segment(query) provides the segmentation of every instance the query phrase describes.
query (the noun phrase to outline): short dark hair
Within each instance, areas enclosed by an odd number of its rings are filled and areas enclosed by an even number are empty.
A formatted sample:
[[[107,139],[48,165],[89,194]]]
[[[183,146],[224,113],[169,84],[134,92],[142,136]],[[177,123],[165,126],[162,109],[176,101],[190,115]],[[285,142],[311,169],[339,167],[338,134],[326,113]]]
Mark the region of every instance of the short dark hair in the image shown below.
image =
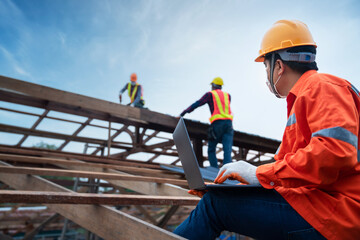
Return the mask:
[[[215,89],[222,89],[222,87],[223,86],[219,85],[212,83],[212,87]]]
[[[281,59],[284,63],[286,65],[292,69],[294,71],[298,72],[302,74],[309,70],[318,70],[317,64],[315,60],[315,62],[308,63],[289,61],[283,61],[280,56],[279,54],[275,54],[275,62],[277,59]],[[306,46],[300,46],[294,47],[287,49],[287,52],[291,52],[295,53],[300,52],[308,52],[316,54],[316,50],[315,46],[312,46],[308,45]],[[270,60],[271,58],[271,54],[267,54],[265,57],[266,60]]]

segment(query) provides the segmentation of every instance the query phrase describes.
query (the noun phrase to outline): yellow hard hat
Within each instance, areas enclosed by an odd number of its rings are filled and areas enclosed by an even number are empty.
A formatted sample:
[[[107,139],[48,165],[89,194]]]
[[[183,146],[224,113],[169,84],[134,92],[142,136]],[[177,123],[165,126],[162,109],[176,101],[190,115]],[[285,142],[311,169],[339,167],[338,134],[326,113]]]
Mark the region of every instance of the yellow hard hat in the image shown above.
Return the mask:
[[[223,81],[223,79],[219,77],[215,77],[217,78],[214,78],[212,82],[211,83],[211,84],[215,84],[221,86],[224,84]]]
[[[263,38],[259,52],[259,56],[255,60],[255,62],[261,62],[265,61],[264,56],[269,53],[280,50],[297,46],[302,46],[309,45],[317,47],[309,30],[306,24],[300,21],[296,20],[280,20],[275,23],[266,33]]]

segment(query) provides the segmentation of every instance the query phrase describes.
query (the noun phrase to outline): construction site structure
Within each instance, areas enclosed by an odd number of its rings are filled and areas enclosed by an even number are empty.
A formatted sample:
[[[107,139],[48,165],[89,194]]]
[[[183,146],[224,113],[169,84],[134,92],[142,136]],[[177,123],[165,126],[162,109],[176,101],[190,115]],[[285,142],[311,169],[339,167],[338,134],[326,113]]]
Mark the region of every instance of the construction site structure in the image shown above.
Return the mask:
[[[6,77],[0,75],[0,239],[107,239],[111,240],[128,239],[183,239],[170,232],[183,221],[198,202],[199,198],[188,194],[187,182],[183,174],[169,170],[169,166],[181,166],[171,135],[175,128],[179,118],[144,109],[136,108]],[[255,165],[271,162],[280,142],[275,140],[235,130],[233,139],[232,160],[245,160]],[[203,150],[207,145],[207,129],[210,125],[196,121],[185,120],[197,159],[201,167],[208,166],[208,161]],[[34,141],[46,143],[52,142],[50,149],[34,147]],[[217,146],[217,155],[222,156],[222,147]]]

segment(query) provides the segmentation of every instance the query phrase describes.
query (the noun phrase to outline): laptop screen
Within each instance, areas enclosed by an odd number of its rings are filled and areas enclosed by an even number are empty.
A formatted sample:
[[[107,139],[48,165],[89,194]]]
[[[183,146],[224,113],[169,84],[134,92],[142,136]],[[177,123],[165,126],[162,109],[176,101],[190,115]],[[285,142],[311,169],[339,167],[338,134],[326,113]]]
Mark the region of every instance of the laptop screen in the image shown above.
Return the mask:
[[[204,189],[205,187],[204,181],[201,174],[198,163],[197,159],[192,146],[190,140],[183,118],[180,119],[173,133],[173,137],[183,169],[190,188],[191,189]]]

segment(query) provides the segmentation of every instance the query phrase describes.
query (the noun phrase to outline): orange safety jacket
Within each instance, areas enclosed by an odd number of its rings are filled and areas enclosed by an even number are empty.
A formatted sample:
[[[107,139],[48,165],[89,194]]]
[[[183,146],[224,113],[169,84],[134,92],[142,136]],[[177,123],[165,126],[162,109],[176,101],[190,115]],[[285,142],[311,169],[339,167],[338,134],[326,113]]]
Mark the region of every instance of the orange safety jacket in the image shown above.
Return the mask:
[[[276,154],[274,163],[262,165],[257,168],[257,176],[262,186],[269,189],[274,189],[283,196],[286,201],[312,226],[328,239],[360,239],[360,167],[358,151],[359,143],[359,117],[360,107],[359,92],[349,82],[334,76],[326,74],[319,74],[314,70],[305,72],[291,90],[287,98],[288,108],[288,119],[282,141]]]
[[[138,89],[138,85],[139,86],[141,85],[137,83],[136,84],[132,90],[131,92],[131,88],[132,86],[130,82],[129,82],[127,87],[129,98],[130,96],[131,103],[133,103],[136,97]],[[143,100],[143,94],[141,90],[141,95],[140,99]]]
[[[213,99],[214,106],[214,110],[211,117],[209,119],[212,124],[215,120],[224,120],[228,119],[232,120],[233,118],[231,111],[229,94],[220,90],[221,89],[218,89],[211,91]]]

